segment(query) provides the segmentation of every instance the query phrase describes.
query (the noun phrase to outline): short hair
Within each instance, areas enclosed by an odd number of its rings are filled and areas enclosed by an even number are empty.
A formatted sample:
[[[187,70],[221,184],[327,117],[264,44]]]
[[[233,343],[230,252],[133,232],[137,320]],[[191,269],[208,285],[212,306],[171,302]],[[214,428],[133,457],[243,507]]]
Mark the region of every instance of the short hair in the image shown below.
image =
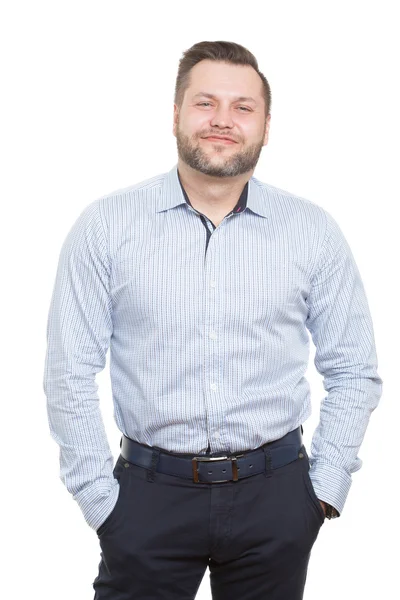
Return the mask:
[[[203,41],[193,45],[193,46],[184,52],[179,62],[179,66],[175,86],[174,103],[180,108],[183,102],[184,94],[190,83],[190,73],[192,68],[198,63],[203,60],[210,60],[240,65],[248,65],[254,68],[261,79],[263,87],[263,94],[265,102],[265,114],[266,118],[270,114],[271,102],[271,93],[270,86],[266,78],[259,69],[257,60],[253,54],[243,46],[234,42],[222,41]]]

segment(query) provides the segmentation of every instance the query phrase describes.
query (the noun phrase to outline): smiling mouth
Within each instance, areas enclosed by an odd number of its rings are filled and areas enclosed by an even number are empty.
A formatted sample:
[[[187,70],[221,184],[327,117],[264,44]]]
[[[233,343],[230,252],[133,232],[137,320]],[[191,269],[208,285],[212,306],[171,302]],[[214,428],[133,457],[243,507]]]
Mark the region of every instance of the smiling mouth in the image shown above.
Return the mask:
[[[221,138],[210,136],[209,137],[203,138],[201,138],[214,143],[216,143],[217,142],[227,144],[235,144],[236,142],[230,139],[226,138]]]

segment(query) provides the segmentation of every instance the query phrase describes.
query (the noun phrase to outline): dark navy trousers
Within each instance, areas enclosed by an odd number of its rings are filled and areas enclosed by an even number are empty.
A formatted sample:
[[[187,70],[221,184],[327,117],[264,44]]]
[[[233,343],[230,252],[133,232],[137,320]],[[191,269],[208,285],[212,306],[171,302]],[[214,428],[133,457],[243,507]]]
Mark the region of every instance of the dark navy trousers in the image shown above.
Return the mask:
[[[312,547],[325,520],[324,514],[309,477],[309,461],[304,445],[300,450],[298,458],[285,466],[236,481],[217,483],[198,483],[175,476],[154,472],[128,462],[120,455],[115,465],[114,476],[119,480],[120,492],[114,509],[97,531],[101,552],[98,574],[93,583],[95,593],[94,600],[193,600],[208,566],[212,600],[299,600],[303,598],[308,564]]]

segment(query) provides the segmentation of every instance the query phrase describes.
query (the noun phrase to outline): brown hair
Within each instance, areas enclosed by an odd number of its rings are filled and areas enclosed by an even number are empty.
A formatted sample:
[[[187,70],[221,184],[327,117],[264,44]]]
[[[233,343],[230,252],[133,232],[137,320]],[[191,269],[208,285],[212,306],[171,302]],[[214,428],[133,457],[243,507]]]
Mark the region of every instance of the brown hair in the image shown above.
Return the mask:
[[[181,108],[185,91],[190,86],[190,71],[197,63],[205,59],[224,62],[241,65],[248,65],[254,68],[262,80],[265,105],[265,114],[266,118],[270,114],[271,100],[271,92],[269,84],[265,76],[258,70],[258,63],[254,55],[242,45],[236,43],[224,41],[204,41],[195,44],[183,53],[182,57],[179,62],[179,65],[175,88],[174,103]]]

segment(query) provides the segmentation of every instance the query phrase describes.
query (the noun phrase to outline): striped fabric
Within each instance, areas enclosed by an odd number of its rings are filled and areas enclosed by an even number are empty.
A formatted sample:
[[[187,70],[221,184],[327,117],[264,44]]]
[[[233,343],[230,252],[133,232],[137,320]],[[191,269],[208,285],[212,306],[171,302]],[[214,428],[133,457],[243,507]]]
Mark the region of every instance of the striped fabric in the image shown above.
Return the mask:
[[[209,444],[211,452],[248,450],[279,438],[304,423],[311,414],[310,389],[304,374],[308,365],[310,332],[315,348],[315,368],[323,375],[326,394],[322,401],[319,421],[310,447],[310,476],[317,496],[341,512],[351,485],[351,474],[363,465],[358,454],[371,414],[380,400],[383,380],[378,376],[373,326],[362,281],[350,249],[335,219],[321,206],[250,177],[245,209],[226,216],[216,229],[186,201],[175,165],[170,171],[90,202],[79,216],[62,244],[48,318],[44,382],[50,431],[60,450],[60,478],[80,507],[88,524],[96,530],[114,508],[120,488],[113,476],[114,463],[101,415],[95,375],[105,367],[107,351],[110,347],[110,372],[116,424],[121,432],[137,442],[177,452],[204,454]]]

